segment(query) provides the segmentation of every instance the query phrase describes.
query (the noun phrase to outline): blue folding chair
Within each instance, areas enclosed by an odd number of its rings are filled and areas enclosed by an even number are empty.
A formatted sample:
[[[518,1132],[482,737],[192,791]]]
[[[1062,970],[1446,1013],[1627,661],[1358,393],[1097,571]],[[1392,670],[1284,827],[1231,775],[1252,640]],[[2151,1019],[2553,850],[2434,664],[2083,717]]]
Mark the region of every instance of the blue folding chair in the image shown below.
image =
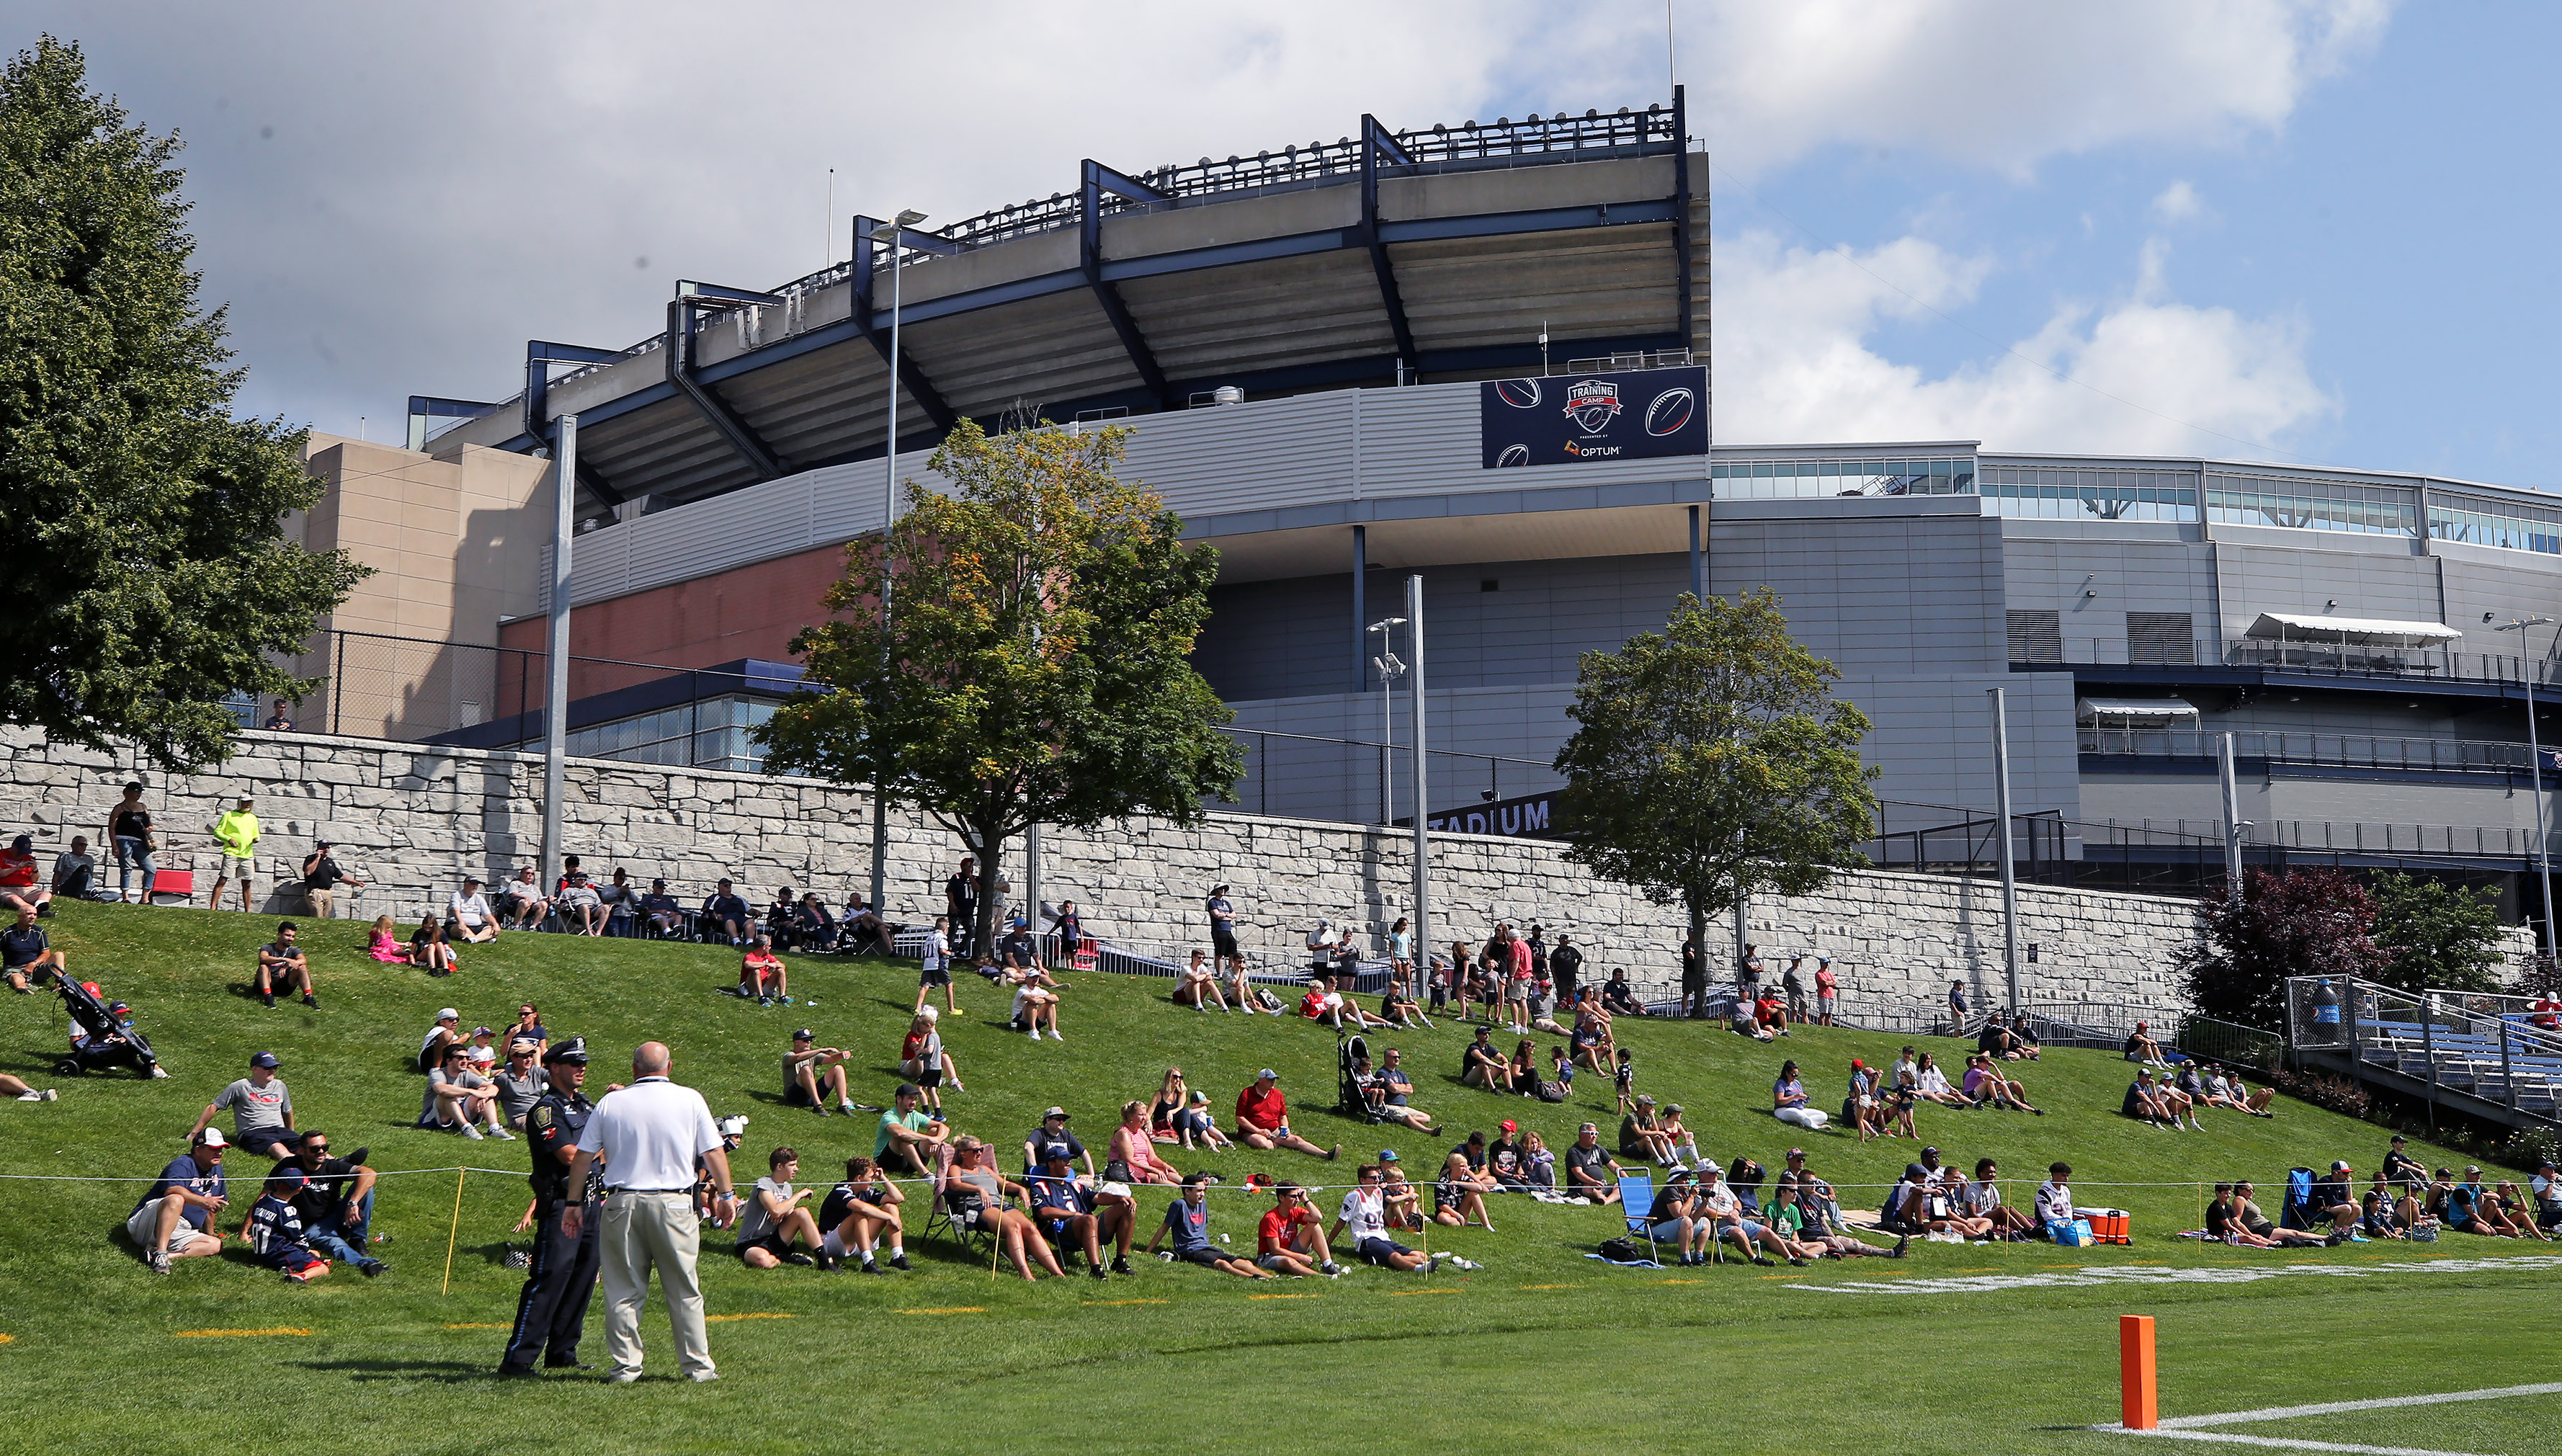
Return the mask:
[[[1660,1264],[1659,1255],[1653,1235],[1651,1213],[1654,1200],[1654,1190],[1650,1172],[1624,1173],[1618,1178],[1618,1188],[1624,1221],[1628,1232],[1641,1234],[1647,1242],[1650,1260]]]

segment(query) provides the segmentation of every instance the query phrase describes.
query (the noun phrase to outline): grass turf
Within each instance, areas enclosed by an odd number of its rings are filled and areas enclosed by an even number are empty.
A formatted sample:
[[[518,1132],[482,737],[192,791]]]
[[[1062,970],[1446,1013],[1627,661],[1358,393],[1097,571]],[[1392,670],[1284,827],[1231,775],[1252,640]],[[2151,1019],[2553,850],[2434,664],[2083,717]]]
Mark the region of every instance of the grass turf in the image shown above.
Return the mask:
[[[2453,1234],[2445,1244],[2250,1254],[2167,1239],[2196,1220],[2196,1181],[2250,1175],[2273,1203],[2287,1167],[2380,1154],[2379,1130],[2287,1102],[2276,1121],[2210,1115],[2207,1133],[2160,1133],[2114,1116],[2126,1065],[2104,1054],[2055,1051],[2021,1074],[2047,1115],[1923,1110],[1922,1131],[1957,1164],[1998,1157],[2021,1202],[2049,1160],[2071,1160],[2083,1200],[2134,1210],[2133,1249],[1915,1245],[1913,1259],[1770,1269],[1619,1270],[1582,1258],[1618,1215],[1496,1199],[1497,1231],[1432,1229],[1432,1242],[1485,1263],[1484,1272],[1259,1284],[1148,1261],[1133,1279],[1020,1282],[918,1236],[915,1275],[880,1279],[745,1269],[706,1239],[707,1304],[712,1325],[719,1385],[547,1380],[537,1393],[488,1381],[522,1276],[501,1261],[527,1192],[519,1175],[463,1179],[450,1294],[440,1292],[458,1198],[453,1173],[385,1179],[376,1211],[393,1274],[295,1287],[232,1259],[188,1261],[155,1279],[114,1234],[137,1185],[23,1181],[24,1175],[147,1177],[253,1050],[276,1050],[301,1117],[384,1170],[524,1167],[522,1144],[472,1143],[411,1129],[420,1087],[407,1062],[440,1004],[495,1026],[532,999],[555,1033],[590,1036],[600,1085],[638,1039],[662,1036],[717,1111],[752,1114],[742,1174],[788,1140],[813,1184],[871,1142],[871,1119],[818,1118],[780,1106],[777,1061],[795,1025],[854,1050],[855,1096],[885,1102],[913,966],[794,958],[799,1006],[764,1008],[710,992],[734,979],[734,957],[710,948],[520,935],[471,949],[450,982],[364,960],[355,921],[306,927],[323,1006],[263,1008],[243,993],[271,920],[210,912],[66,905],[54,930],[76,973],[134,1002],[173,1077],[53,1079],[63,1017],[52,1000],[1,998],[0,1068],[65,1091],[61,1103],[0,1108],[13,1181],[0,1183],[0,1366],[19,1395],[0,1448],[116,1451],[192,1418],[306,1412],[347,1452],[485,1450],[493,1398],[570,1418],[582,1449],[871,1450],[1066,1433],[1092,1449],[1264,1446],[1336,1401],[1392,1413],[1401,1444],[1475,1435],[1546,1447],[1705,1423],[1725,1449],[1841,1450],[1932,1438],[2021,1451],[2120,1448],[2131,1439],[2057,1429],[2114,1418],[2114,1314],[2160,1314],[2165,1414],[2517,1383],[2542,1377],[2486,1331],[2532,1328],[2560,1281],[2545,1267],[2375,1274],[2402,1260],[2546,1253]],[[1281,1071],[1300,1132],[1347,1153],[1335,1166],[1287,1153],[1173,1159],[1221,1173],[1212,1223],[1246,1249],[1263,1202],[1234,1187],[1247,1172],[1349,1183],[1354,1156],[1392,1146],[1421,1175],[1450,1144],[1334,1115],[1334,1037],[1304,1020],[1196,1014],[1164,1001],[1165,983],[1072,977],[1059,1043],[1003,1031],[999,995],[972,983],[945,1031],[971,1090],[947,1098],[956,1125],[1013,1151],[1048,1102],[1064,1103],[1098,1153],[1121,1101],[1148,1094],[1173,1060],[1224,1110],[1258,1066]],[[1842,1186],[1890,1181],[1914,1148],[1779,1127],[1760,1110],[1779,1056],[1794,1055],[1821,1096],[1834,1096],[1850,1056],[1892,1060],[1898,1038],[1815,1028],[1768,1048],[1704,1025],[1621,1021],[1645,1090],[1683,1104],[1706,1152],[1777,1166],[1792,1142]],[[1453,1077],[1465,1030],[1397,1032],[1424,1104],[1458,1132],[1515,1117],[1559,1148],[1582,1117],[1610,1123],[1609,1087],[1587,1074],[1565,1108],[1461,1089]],[[2528,1450],[2550,1402],[2501,1401],[2360,1415],[2356,1423],[2467,1451]],[[1973,1289],[1964,1280],[2138,1264],[2170,1273],[2312,1266],[2373,1277]],[[2342,1363],[2343,1340],[2391,1331],[2391,1359]],[[673,1373],[662,1317],[644,1322],[653,1376]],[[1913,1292],[1810,1292],[1790,1284],[1893,1286],[1922,1279]],[[854,1397],[843,1412],[813,1402],[818,1391]],[[602,1361],[601,1309],[583,1353]]]

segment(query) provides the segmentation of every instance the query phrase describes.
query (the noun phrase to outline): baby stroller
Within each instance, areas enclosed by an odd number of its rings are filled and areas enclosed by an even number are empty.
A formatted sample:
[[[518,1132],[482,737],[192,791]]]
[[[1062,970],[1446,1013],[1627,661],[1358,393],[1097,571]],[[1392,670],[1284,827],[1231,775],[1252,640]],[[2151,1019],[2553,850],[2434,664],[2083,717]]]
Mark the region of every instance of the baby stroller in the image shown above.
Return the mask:
[[[1339,1036],[1339,1096],[1338,1111],[1344,1115],[1374,1123],[1381,1120],[1378,1108],[1372,1103],[1368,1088],[1356,1070],[1356,1065],[1370,1057],[1366,1037],[1358,1033]]]
[[[72,1076],[129,1066],[149,1077],[164,1077],[145,1035],[131,1023],[131,1009],[121,1001],[105,1001],[94,983],[75,983],[63,976],[55,981],[72,1022],[71,1050],[53,1068],[57,1076]]]

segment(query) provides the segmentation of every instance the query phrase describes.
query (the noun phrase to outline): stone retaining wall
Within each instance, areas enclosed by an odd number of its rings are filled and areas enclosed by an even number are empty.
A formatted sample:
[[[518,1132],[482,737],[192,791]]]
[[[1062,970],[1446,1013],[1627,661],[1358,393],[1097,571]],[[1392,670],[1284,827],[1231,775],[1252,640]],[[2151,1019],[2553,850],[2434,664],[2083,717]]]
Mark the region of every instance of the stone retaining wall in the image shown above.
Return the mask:
[[[77,832],[97,840],[123,781],[143,777],[160,832],[162,868],[194,868],[200,904],[216,868],[210,823],[238,793],[253,793],[266,831],[259,847],[259,899],[268,913],[299,913],[299,895],[276,889],[318,837],[338,843],[340,864],[372,885],[340,900],[340,915],[365,918],[387,911],[411,924],[467,872],[495,882],[530,860],[540,843],[540,757],[255,731],[220,771],[164,781],[123,761],[8,729],[0,825],[31,825],[44,864]],[[1407,835],[1335,824],[1221,814],[1193,828],[1138,819],[1092,835],[1051,828],[1044,837],[1043,899],[1074,898],[1099,933],[1174,947],[1206,943],[1199,901],[1213,882],[1231,883],[1247,943],[1286,959],[1320,913],[1379,930],[1410,909]],[[788,882],[836,902],[868,881],[871,802],[863,790],[762,776],[574,759],[568,770],[564,843],[599,880],[624,865],[640,883],[660,876],[690,905],[726,874],[756,903]],[[1951,980],[1966,982],[1977,1004],[1999,1000],[2003,953],[1997,885],[1935,876],[1856,871],[1811,896],[1756,902],[1748,929],[1767,954],[1831,953],[1852,1004],[1940,1001]],[[1434,838],[1435,939],[1482,936],[1496,917],[1569,931],[1598,968],[1626,967],[1635,981],[1676,981],[1683,915],[1564,861],[1559,845],[1449,834]],[[2161,1012],[2177,1004],[2171,966],[2194,932],[2190,903],[2159,897],[2023,885],[2021,937],[2038,955],[2023,971],[2025,997]],[[941,883],[961,853],[957,837],[908,814],[892,815],[890,914],[905,921],[939,912]],[[1713,964],[1723,965],[1733,931],[1729,921],[1712,928]]]

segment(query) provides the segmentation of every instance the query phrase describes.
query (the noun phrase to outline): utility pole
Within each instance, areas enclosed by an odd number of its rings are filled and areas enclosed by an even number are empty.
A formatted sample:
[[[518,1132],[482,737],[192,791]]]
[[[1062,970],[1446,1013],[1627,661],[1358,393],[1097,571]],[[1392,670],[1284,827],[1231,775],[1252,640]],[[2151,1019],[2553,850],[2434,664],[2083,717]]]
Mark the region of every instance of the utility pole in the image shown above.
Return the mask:
[[[2007,1009],[2015,1018],[2020,1008],[2020,963],[2012,824],[2012,807],[2006,727],[2006,691],[2001,687],[1987,689],[1991,702],[1996,775],[1996,808],[1999,824],[1998,840],[2006,980]]]
[[[1428,771],[1422,600],[1422,577],[1417,573],[1408,575],[1406,613],[1409,628],[1411,728],[1413,796],[1413,931],[1418,967],[1428,976],[1432,943],[1429,918],[1429,889]]]
[[[565,784],[571,598],[571,556],[576,479],[578,416],[566,413],[558,418],[553,464],[554,494],[554,535],[548,617],[545,721],[545,769],[540,856],[544,884],[555,883],[562,866],[562,808]]]
[[[2541,751],[2535,704],[2536,661],[2526,654],[2528,628],[2553,623],[2552,618],[2542,616],[2515,620],[2498,626],[2493,630],[2519,632],[2521,677],[2524,683],[2530,741],[2531,788],[2535,802],[2536,855],[2545,927],[2545,955],[2562,958],[2562,938],[2557,938],[2550,869],[2550,842],[2545,794],[2541,781]],[[2562,634],[2557,634],[2557,641],[2562,641]]]
[[[2233,733],[2225,732],[2220,737],[2219,760],[2224,819],[2225,862],[2228,877],[2227,899],[2237,909],[2243,904],[2243,836],[2244,822],[2239,819],[2239,806]]]

